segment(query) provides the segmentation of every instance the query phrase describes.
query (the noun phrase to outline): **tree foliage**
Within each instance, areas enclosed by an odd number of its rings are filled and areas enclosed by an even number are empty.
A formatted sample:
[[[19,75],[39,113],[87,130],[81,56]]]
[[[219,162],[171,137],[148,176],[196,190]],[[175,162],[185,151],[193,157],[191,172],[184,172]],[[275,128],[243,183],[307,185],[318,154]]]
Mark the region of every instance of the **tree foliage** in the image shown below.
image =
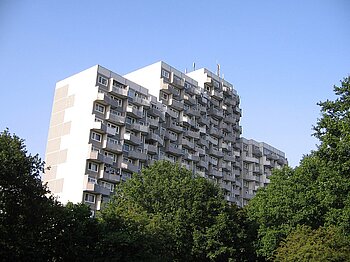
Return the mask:
[[[307,225],[313,230],[323,226],[333,225],[338,227],[348,236],[350,232],[350,168],[350,98],[349,93],[350,89],[349,78],[345,78],[341,87],[334,87],[335,92],[338,97],[335,101],[328,101],[320,103],[322,114],[315,128],[315,136],[320,139],[320,144],[317,150],[302,159],[299,166],[294,169],[288,168],[274,171],[270,185],[266,188],[259,190],[255,198],[251,200],[247,208],[249,218],[259,224],[258,232],[257,251],[262,257],[272,258],[274,250],[276,250],[282,240],[299,225]]]
[[[90,256],[88,247],[96,227],[95,222],[90,219],[90,211],[86,206],[69,204],[65,208],[51,196],[47,188],[43,186],[40,177],[44,164],[38,156],[27,155],[26,147],[23,140],[6,130],[0,133],[0,254],[0,260],[7,261],[64,261],[71,260],[80,261]]]
[[[113,254],[119,261],[143,261],[147,260],[154,261],[227,261],[231,259],[242,261],[249,258],[253,253],[249,245],[249,228],[246,223],[245,216],[236,206],[230,206],[225,202],[219,188],[206,179],[192,175],[190,171],[168,162],[161,161],[149,168],[143,170],[141,175],[134,174],[133,178],[118,187],[114,197],[101,213],[100,222],[105,225],[104,237],[101,242],[101,249],[104,254]]]
[[[350,257],[350,243],[349,238],[345,237],[344,233],[340,229],[333,226],[327,227],[320,227],[315,230],[308,226],[297,226],[295,230],[293,230],[277,249],[275,253],[275,261],[312,261],[316,262],[321,261],[348,261]]]

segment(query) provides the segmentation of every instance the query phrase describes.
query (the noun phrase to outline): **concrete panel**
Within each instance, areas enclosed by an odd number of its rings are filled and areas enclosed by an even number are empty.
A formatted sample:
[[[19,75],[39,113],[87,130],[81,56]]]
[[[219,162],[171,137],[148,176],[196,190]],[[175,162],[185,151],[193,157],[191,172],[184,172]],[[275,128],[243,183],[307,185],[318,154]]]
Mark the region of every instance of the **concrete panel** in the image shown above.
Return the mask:
[[[67,96],[68,94],[69,85],[67,85],[60,87],[56,88],[54,99],[54,101],[60,100],[61,99]]]
[[[57,138],[55,139],[49,140],[47,144],[46,152],[49,153],[56,151],[59,151],[60,148],[61,138]]]
[[[51,192],[54,193],[59,193],[63,191],[63,185],[64,179],[62,178],[60,179],[59,179],[48,181],[48,186]]]

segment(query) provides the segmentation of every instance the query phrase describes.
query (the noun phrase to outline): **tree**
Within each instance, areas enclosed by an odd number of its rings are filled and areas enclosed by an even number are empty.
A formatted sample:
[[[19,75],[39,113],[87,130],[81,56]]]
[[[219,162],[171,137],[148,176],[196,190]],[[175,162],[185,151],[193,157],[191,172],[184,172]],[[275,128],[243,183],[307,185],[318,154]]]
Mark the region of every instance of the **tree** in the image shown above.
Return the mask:
[[[340,229],[333,226],[327,227],[321,227],[313,231],[310,226],[299,226],[294,230],[293,230],[277,249],[275,253],[275,261],[317,261],[347,261],[350,257],[350,243],[349,238],[346,237]]]
[[[258,240],[256,244],[258,254],[266,258],[272,258],[274,250],[276,250],[282,240],[299,225],[306,225],[317,231],[318,227],[334,225],[342,229],[347,238],[350,232],[350,134],[350,89],[349,78],[345,78],[341,87],[334,87],[335,93],[340,97],[333,101],[320,102],[322,115],[315,128],[315,135],[321,142],[317,150],[302,159],[299,166],[294,169],[288,168],[274,171],[270,185],[266,188],[259,190],[255,198],[250,201],[247,210],[250,220],[258,223]]]
[[[76,205],[70,204],[64,207],[50,195],[49,191],[41,182],[40,175],[43,170],[44,164],[38,156],[27,155],[26,147],[23,140],[6,130],[0,133],[0,252],[0,260],[5,261],[65,261],[69,260],[80,261],[92,260],[93,252],[89,249],[96,239],[96,222],[90,218],[90,211],[88,207],[80,204]]]
[[[154,261],[227,261],[231,258],[241,262],[249,258],[253,253],[249,245],[249,227],[246,222],[245,214],[235,206],[229,206],[224,199],[220,189],[211,182],[203,178],[193,175],[190,171],[165,161],[160,161],[149,168],[143,170],[141,174],[134,174],[133,178],[117,187],[115,195],[100,214],[100,222],[105,228],[101,242],[101,258],[106,254],[112,254],[120,261],[143,261],[147,260]]]

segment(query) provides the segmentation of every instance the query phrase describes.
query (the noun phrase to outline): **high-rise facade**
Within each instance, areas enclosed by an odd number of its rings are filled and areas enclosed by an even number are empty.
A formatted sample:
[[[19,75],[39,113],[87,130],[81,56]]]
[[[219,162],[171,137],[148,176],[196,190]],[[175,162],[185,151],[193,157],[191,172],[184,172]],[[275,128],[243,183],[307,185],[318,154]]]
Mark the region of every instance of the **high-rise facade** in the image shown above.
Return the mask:
[[[272,165],[280,166],[286,163],[284,153],[266,144],[240,138],[241,130],[239,123],[241,115],[239,96],[231,84],[208,70],[201,69],[185,74],[163,62],[159,62],[128,74],[124,77],[98,65],[58,82],[56,86],[46,152],[46,163],[50,168],[43,177],[52,192],[63,202],[86,202],[94,210],[100,209],[102,203],[108,201],[116,184],[131,177],[131,175],[158,160],[166,160],[178,163],[195,173],[212,180],[223,188],[227,201],[243,206],[248,201],[258,187],[267,185]],[[260,156],[256,155],[255,148],[259,148]],[[273,162],[269,160],[270,155],[274,157]],[[260,172],[256,172],[258,164]]]

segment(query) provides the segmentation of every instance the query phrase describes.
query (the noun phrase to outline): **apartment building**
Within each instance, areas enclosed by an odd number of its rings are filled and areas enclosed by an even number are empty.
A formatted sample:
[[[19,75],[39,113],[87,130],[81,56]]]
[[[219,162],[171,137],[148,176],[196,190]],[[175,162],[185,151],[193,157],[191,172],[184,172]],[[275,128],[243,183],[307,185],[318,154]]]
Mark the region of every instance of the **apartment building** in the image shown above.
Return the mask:
[[[242,206],[247,202],[258,186],[264,186],[268,181],[269,171],[267,162],[274,163],[285,155],[266,144],[240,139],[241,129],[239,125],[241,113],[239,96],[231,84],[208,70],[201,69],[185,74],[163,62],[159,62],[122,76],[98,65],[58,82],[56,86],[46,151],[46,163],[50,168],[42,177],[53,193],[64,203],[68,201],[88,203],[94,211],[100,209],[102,203],[107,202],[112,194],[117,183],[127,180],[134,173],[158,160],[166,160],[179,163],[191,171],[214,181],[222,187],[228,201]],[[249,160],[253,145],[258,146],[263,155],[259,158],[259,165],[265,170],[257,180],[250,180],[243,173],[253,167]],[[269,152],[273,153],[279,158],[270,162]]]

